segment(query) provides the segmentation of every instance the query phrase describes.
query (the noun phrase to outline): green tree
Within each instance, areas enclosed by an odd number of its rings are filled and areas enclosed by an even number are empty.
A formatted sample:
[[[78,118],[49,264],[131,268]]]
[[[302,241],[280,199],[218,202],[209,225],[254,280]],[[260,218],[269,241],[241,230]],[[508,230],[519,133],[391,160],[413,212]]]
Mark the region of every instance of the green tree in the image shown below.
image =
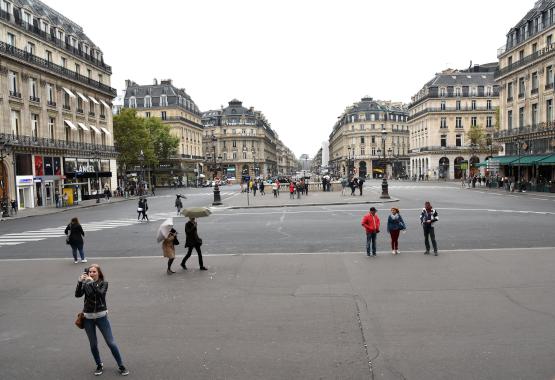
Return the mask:
[[[118,161],[123,174],[129,168],[139,164],[139,160],[141,149],[145,156],[145,160],[155,157],[151,147],[148,131],[145,127],[143,118],[138,117],[134,109],[124,108],[121,113],[115,116],[113,121],[114,139],[114,143],[119,154]]]
[[[469,140],[471,145],[474,146],[478,147],[482,147],[486,145],[487,135],[483,127],[479,125],[475,125],[477,126],[471,126],[466,135]]]
[[[171,134],[171,126],[162,123],[159,118],[146,118],[144,122],[145,127],[148,132],[151,147],[153,154],[153,158],[149,157],[149,162],[154,165],[158,165],[160,161],[164,161],[169,159],[176,154],[179,142],[179,138]]]

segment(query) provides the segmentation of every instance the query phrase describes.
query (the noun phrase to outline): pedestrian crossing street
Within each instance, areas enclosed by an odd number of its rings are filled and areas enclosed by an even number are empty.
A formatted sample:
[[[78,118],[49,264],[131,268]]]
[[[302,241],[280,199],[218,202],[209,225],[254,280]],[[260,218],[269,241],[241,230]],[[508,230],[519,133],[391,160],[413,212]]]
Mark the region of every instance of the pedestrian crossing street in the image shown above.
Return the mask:
[[[26,243],[40,241],[51,238],[65,239],[64,231],[67,225],[63,225],[58,227],[53,227],[16,233],[11,233],[0,235],[0,248],[5,247],[13,246]],[[121,219],[111,219],[86,223],[81,224],[85,233],[120,227],[124,227],[148,222],[144,221],[139,221],[135,218],[123,218]],[[176,212],[166,212],[164,213],[156,213],[148,215],[150,222],[154,222],[173,217],[174,218],[183,218],[183,216],[176,215]]]

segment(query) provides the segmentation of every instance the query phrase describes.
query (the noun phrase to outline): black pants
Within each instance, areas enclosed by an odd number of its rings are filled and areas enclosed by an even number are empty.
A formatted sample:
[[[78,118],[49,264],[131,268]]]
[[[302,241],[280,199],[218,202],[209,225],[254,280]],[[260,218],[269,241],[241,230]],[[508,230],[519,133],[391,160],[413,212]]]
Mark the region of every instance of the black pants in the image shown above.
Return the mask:
[[[425,241],[426,251],[430,251],[430,246],[429,239],[431,239],[432,245],[435,253],[436,251],[437,253],[437,244],[435,238],[435,234],[434,227],[426,227],[425,225],[424,229],[424,233]]]
[[[203,260],[200,246],[198,245],[196,246],[190,246],[188,247],[188,251],[186,255],[183,260],[182,259],[181,265],[184,266],[191,255],[194,247],[194,249],[196,249],[198,255],[199,267],[203,268]]]

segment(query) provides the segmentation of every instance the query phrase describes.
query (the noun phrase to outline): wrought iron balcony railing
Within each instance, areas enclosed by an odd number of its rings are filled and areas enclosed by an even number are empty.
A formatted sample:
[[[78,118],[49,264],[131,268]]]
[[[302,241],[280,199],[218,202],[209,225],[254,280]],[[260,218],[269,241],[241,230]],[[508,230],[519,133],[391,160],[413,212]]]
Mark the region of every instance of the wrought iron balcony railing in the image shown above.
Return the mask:
[[[102,154],[109,155],[113,155],[117,154],[116,148],[113,146],[105,145],[62,140],[46,138],[36,138],[32,136],[0,133],[0,137],[7,145],[11,146],[11,149],[16,151],[20,148],[34,147],[48,149],[48,148],[55,149],[62,149],[76,151],[81,151],[85,154],[89,153],[93,151],[98,151]]]
[[[555,54],[555,43],[551,43],[551,44],[542,49],[538,50],[535,52],[501,69],[498,69],[495,71],[494,78],[497,79],[507,74],[525,66],[534,62],[538,60],[546,58],[551,57]]]
[[[21,93],[16,91],[11,91],[10,89],[9,94],[11,97],[20,98],[21,100]]]
[[[515,128],[499,131],[494,134],[494,138],[498,139],[502,138],[511,137],[517,137],[521,135],[524,135],[532,133],[540,132],[553,131],[555,132],[555,120],[553,121],[547,122]]]
[[[17,48],[4,42],[0,42],[0,53],[16,59],[22,60],[58,75],[60,75],[66,78],[94,88],[99,91],[101,91],[113,97],[117,96],[117,91],[109,86],[97,81],[55,64],[23,50]]]
[[[40,102],[40,98],[39,97],[31,96],[30,95],[29,100],[35,102]]]
[[[48,101],[47,104],[49,107],[55,107],[57,106],[56,102],[52,101]]]

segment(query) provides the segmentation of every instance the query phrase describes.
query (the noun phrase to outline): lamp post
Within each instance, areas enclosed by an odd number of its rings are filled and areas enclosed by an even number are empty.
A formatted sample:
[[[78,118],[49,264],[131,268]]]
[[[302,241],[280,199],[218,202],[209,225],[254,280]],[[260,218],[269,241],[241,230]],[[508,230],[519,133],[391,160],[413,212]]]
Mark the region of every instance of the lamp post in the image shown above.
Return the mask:
[[[96,203],[100,203],[99,193],[100,191],[99,172],[101,166],[100,163],[100,153],[97,147],[93,152],[94,156],[94,157],[97,161],[97,167],[95,171],[96,173],[96,181],[97,185],[96,198]]]
[[[139,195],[141,196],[143,195],[144,183],[144,162],[145,156],[143,150],[140,150],[139,159],[141,163],[141,176],[139,182]]]
[[[353,174],[353,170],[352,166],[354,166],[354,149],[351,148],[351,146],[348,146],[347,166],[348,176],[348,181],[350,182],[352,179]]]
[[[516,141],[517,147],[518,160],[517,179],[516,183],[518,188],[518,192],[522,192],[521,183],[521,164],[520,166],[521,158],[521,153],[522,149],[527,149],[527,145],[524,141],[520,139]]]
[[[214,136],[212,136],[211,141],[212,141],[213,159],[213,166],[212,164],[214,186],[213,195],[214,199],[212,205],[215,206],[222,205],[220,191],[218,181],[217,179],[218,175],[219,165],[218,158],[220,162],[222,157],[217,157],[216,152],[216,144],[217,138]]]
[[[9,213],[8,198],[6,192],[6,187],[7,173],[6,169],[4,165],[4,160],[7,156],[9,154],[10,146],[3,136],[0,139],[0,167],[2,176],[0,180],[0,186],[2,190],[1,209],[2,213],[2,217],[9,217]],[[14,175],[15,177],[15,170]]]
[[[387,131],[384,126],[381,131],[382,145],[383,155],[384,169],[384,173],[382,181],[382,193],[380,197],[382,199],[390,199],[389,193],[388,192],[387,171],[387,166],[386,151],[385,147],[386,145]]]

